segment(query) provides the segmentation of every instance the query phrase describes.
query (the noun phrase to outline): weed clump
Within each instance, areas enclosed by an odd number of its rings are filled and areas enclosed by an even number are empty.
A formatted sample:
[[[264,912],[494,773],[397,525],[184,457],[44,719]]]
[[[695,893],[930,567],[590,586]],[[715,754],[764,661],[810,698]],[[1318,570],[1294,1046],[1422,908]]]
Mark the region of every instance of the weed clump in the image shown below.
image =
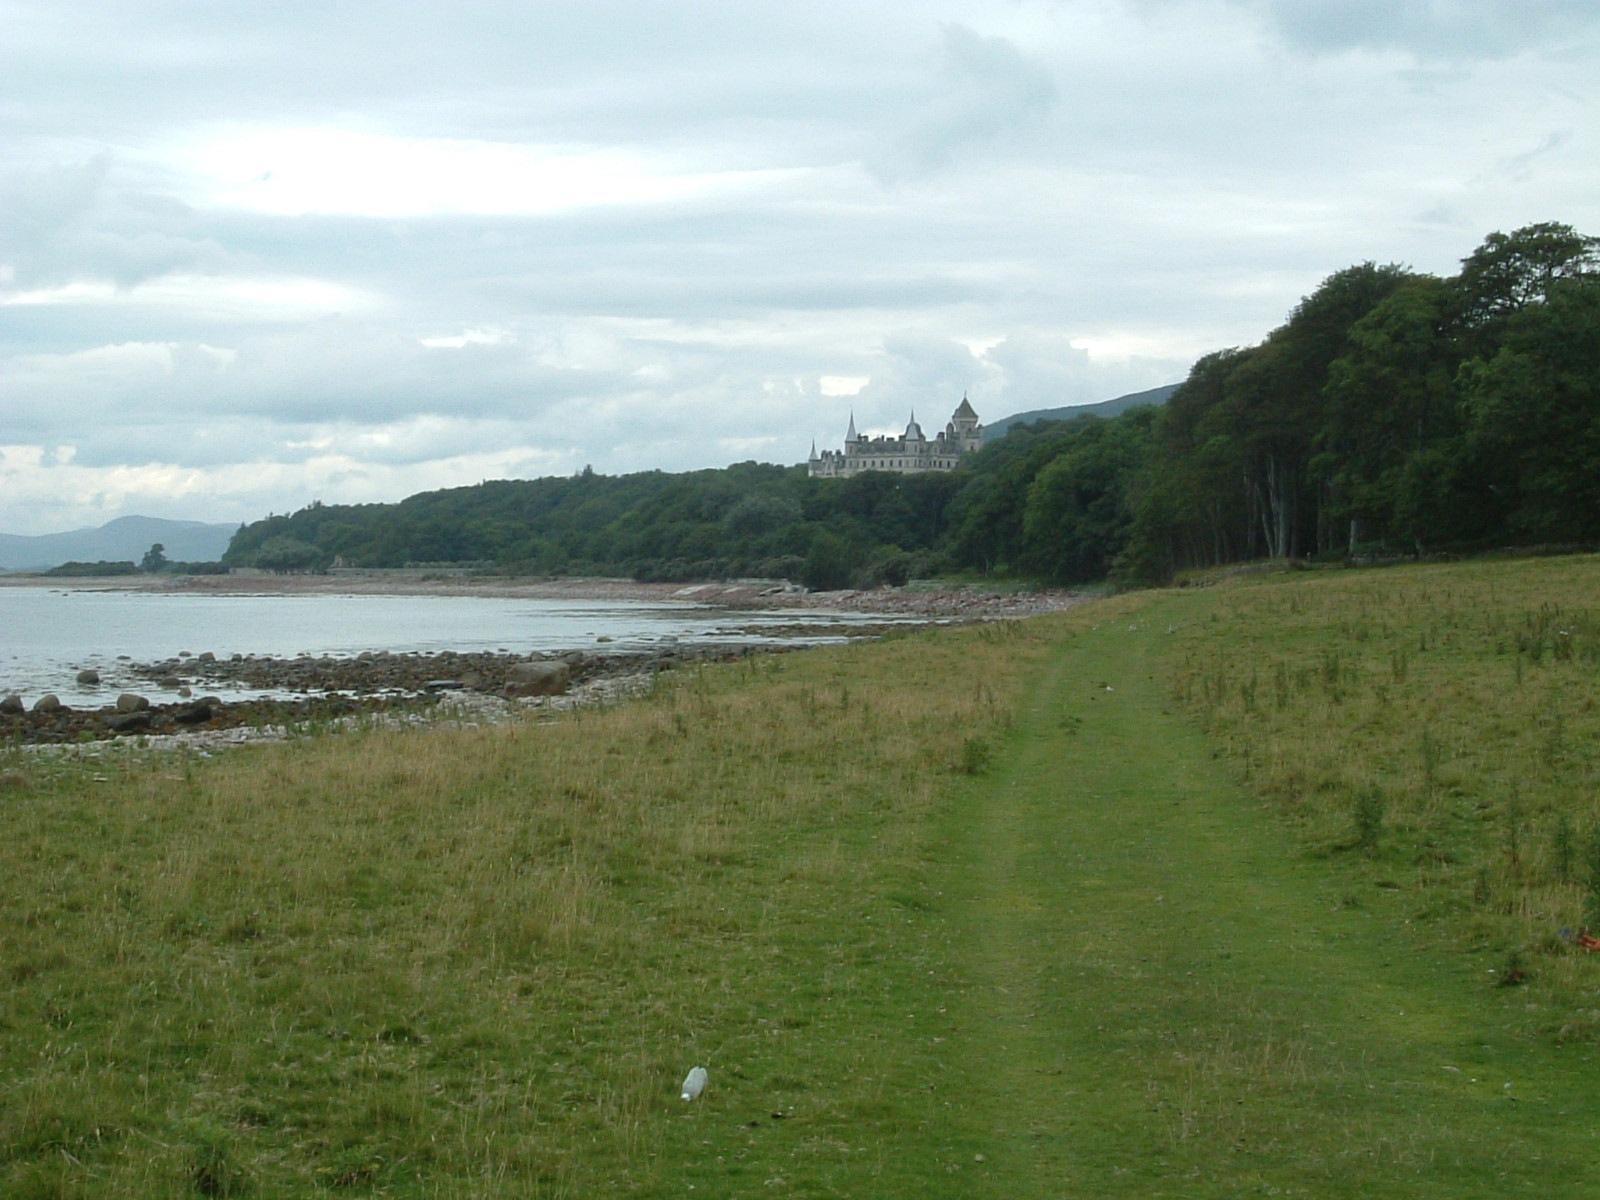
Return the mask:
[[[1505,962],[1497,976],[1496,986],[1503,988],[1519,986],[1528,981],[1529,975],[1524,958],[1520,950],[1512,949],[1507,956]]]
[[[1351,813],[1354,830],[1355,847],[1368,855],[1376,854],[1382,830],[1386,807],[1381,790],[1375,786],[1369,786],[1359,790],[1354,796],[1351,807]]]
[[[1558,816],[1551,837],[1551,856],[1554,873],[1558,882],[1567,883],[1571,881],[1574,861],[1576,836],[1570,815],[1562,811]]]
[[[1493,887],[1488,867],[1480,866],[1475,874],[1473,888],[1473,902],[1479,908],[1487,908],[1493,897]]]
[[[992,741],[980,735],[971,735],[963,741],[955,768],[959,773],[971,776],[981,775],[987,771],[992,763],[995,753]]]
[[[229,1150],[226,1133],[209,1123],[193,1122],[190,1129],[189,1152],[189,1178],[194,1192],[204,1197],[230,1197],[244,1195],[249,1188],[250,1178],[235,1162]]]
[[[1585,856],[1587,890],[1585,896],[1583,917],[1585,926],[1590,930],[1600,930],[1600,824],[1590,831]]]

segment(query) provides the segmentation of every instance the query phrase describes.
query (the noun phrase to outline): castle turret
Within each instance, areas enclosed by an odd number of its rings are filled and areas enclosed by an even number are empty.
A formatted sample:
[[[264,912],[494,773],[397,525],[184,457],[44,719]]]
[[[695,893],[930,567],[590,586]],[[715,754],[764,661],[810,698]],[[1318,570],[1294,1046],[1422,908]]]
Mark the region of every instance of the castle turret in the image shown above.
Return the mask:
[[[982,445],[982,428],[977,415],[964,392],[962,401],[952,416],[950,424],[950,431],[962,453],[977,449]]]

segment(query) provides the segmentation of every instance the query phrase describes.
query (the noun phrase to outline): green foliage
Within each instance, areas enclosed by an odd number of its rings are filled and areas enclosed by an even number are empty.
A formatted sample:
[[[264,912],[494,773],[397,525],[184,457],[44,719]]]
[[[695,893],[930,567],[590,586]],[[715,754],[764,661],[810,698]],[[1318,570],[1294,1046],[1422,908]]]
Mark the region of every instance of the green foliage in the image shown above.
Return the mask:
[[[850,584],[856,557],[844,539],[824,529],[815,535],[801,571],[801,582],[808,588],[819,591],[832,591],[847,588]]]
[[[1161,465],[1134,514],[1125,560],[1144,576],[1253,558],[1410,553],[1587,540],[1600,514],[1600,344],[1600,242],[1559,224],[1543,224],[1489,237],[1449,281],[1371,263],[1334,274],[1260,345],[1201,358],[1157,421],[1152,461]]]
[[[549,575],[599,573],[662,581],[779,575],[818,587],[875,586],[945,569],[1073,584],[1109,577],[1129,583],[1162,583],[1179,570],[1259,559],[1348,558],[1589,541],[1600,522],[1600,243],[1556,223],[1491,234],[1450,280],[1369,262],[1333,273],[1260,344],[1201,357],[1165,407],[1017,426],[951,471],[809,479],[805,468],[745,462],[720,470],[506,481],[416,495],[395,505],[313,506],[240,529],[224,562],[285,571],[454,563]]]
[[[42,572],[43,575],[53,577],[91,577],[133,575],[139,573],[139,567],[130,560],[114,561],[101,560],[94,562],[71,561]]]
[[[299,573],[320,571],[327,567],[327,556],[314,544],[287,535],[278,535],[265,540],[254,554],[252,565],[278,573]]]

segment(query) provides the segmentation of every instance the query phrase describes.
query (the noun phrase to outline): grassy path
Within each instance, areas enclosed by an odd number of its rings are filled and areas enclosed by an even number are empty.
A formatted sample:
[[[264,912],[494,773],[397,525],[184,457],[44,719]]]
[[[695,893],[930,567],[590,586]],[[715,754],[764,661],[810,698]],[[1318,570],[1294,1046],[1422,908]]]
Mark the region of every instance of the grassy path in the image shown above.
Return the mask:
[[[1198,602],[1182,596],[1066,640],[1035,692],[1004,757],[970,792],[952,819],[945,884],[955,939],[971,969],[949,1013],[982,1145],[964,1171],[974,1194],[1019,1197],[1306,1195],[1320,1197],[1600,1195],[1600,1087],[1592,1049],[1528,1041],[1516,1031],[1520,992],[1492,988],[1465,959],[1420,950],[1375,899],[1344,895],[1327,866],[1297,856],[1284,830],[1242,796],[1193,729],[1167,712],[1157,659],[1173,606]]]

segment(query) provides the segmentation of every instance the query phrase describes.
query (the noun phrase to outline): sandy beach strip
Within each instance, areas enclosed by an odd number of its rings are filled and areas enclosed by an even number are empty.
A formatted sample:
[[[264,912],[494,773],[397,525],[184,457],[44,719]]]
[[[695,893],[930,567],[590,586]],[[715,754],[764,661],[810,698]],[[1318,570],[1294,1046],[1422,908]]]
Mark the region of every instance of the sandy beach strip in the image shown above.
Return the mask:
[[[540,579],[490,576],[421,569],[369,570],[346,569],[320,574],[235,573],[226,575],[148,575],[80,577],[12,574],[0,575],[0,586],[30,586],[77,590],[145,591],[213,595],[312,594],[462,596],[521,599],[589,600],[700,604],[742,610],[805,609],[928,616],[932,618],[986,620],[1020,617],[1064,609],[1094,598],[1092,594],[1064,589],[1003,591],[975,585],[812,592],[779,581],[750,580],[698,583],[642,583],[626,579],[591,577]]]

